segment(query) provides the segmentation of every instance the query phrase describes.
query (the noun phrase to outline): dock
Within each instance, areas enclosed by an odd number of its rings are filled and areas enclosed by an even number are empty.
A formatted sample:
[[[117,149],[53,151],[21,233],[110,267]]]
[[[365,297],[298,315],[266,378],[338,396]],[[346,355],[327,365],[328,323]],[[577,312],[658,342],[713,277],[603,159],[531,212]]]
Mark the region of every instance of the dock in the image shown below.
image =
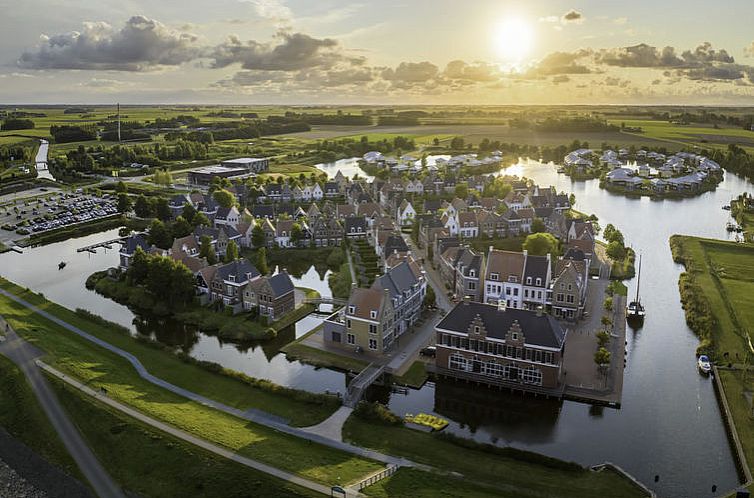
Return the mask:
[[[77,253],[85,252],[96,253],[96,249],[101,248],[112,249],[113,244],[120,244],[122,245],[127,237],[121,237],[109,240],[86,246],[77,249]]]

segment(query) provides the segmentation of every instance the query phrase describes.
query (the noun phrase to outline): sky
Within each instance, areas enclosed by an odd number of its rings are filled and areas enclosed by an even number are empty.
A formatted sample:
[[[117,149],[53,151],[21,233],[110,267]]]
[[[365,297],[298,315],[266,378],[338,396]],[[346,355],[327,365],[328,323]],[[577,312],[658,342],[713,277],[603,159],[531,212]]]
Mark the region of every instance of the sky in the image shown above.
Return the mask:
[[[65,0],[0,0],[0,104],[108,103],[305,104],[647,104],[754,105],[754,10],[750,0],[703,1],[691,0],[585,0],[581,1],[391,0],[354,2],[342,0]]]

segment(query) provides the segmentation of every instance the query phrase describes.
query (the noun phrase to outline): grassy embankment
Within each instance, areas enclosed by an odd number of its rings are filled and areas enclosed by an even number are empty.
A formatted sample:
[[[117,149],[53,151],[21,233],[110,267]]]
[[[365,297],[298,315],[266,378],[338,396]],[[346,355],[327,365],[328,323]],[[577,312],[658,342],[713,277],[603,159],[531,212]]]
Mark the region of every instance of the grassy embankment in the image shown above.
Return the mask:
[[[17,295],[73,325],[135,355],[152,374],[169,382],[239,409],[255,408],[288,419],[292,425],[304,426],[316,424],[329,416],[337,407],[337,403],[326,403],[324,399],[298,401],[294,398],[297,391],[290,392],[272,384],[257,387],[251,382],[245,382],[220,373],[214,373],[182,361],[177,357],[151,345],[134,339],[122,330],[103,322],[91,320],[4,280],[0,279],[0,287]],[[126,361],[55,325],[40,316],[4,297],[0,297],[0,314],[6,317],[13,326],[15,319],[29,339],[52,356],[53,364],[60,369],[79,373],[78,378],[97,378],[100,367],[98,363],[88,364],[78,359],[74,353],[80,350],[82,355],[96,357],[105,364],[106,357],[114,356],[114,360],[120,365]],[[129,375],[133,368],[127,362],[123,367]],[[55,331],[46,334],[45,330]]]
[[[642,494],[626,480],[611,472],[591,472],[577,465],[514,449],[494,449],[443,435],[420,432],[405,427],[384,425],[375,431],[375,425],[352,415],[344,425],[344,439],[363,446],[430,465],[442,471],[459,473],[463,476],[440,475],[405,469],[365,491],[369,496],[416,496],[420,497],[451,496],[505,496],[528,497],[541,496],[574,497],[620,497],[641,496]]]
[[[407,371],[402,375],[398,376],[394,379],[396,383],[418,389],[422,386],[427,379],[428,376],[424,362],[418,360],[413,362]]]
[[[304,344],[304,340],[317,333],[321,333],[322,326],[320,325],[300,338],[288,344],[281,349],[287,356],[290,360],[298,360],[311,365],[333,368],[346,371],[358,372],[364,369],[368,363],[367,361],[358,360],[347,356],[311,347]]]
[[[22,372],[7,358],[0,356],[0,425],[13,436],[24,443],[42,457],[80,479],[82,478],[77,467],[36,399]]]
[[[752,361],[752,353],[748,351],[747,341],[754,323],[754,246],[723,241],[680,236],[675,235],[670,241],[675,261],[684,264],[686,271],[681,274],[679,283],[682,301],[688,325],[700,338],[699,352],[709,353],[718,365],[734,364],[736,370],[720,370],[719,374],[736,430],[738,434],[750,469],[754,472],[754,422],[751,403],[747,398],[754,390],[754,376],[751,372],[745,373],[743,367]]]
[[[48,353],[44,359],[54,367],[96,389],[105,388],[109,396],[148,415],[243,455],[327,485],[353,482],[383,467],[377,463],[275,431],[188,400],[143,380],[126,360],[85,340],[6,298],[0,298],[0,312],[23,337]],[[29,292],[22,292],[21,296],[60,318],[135,354],[154,375],[211,398],[237,407],[256,408],[287,418],[296,425],[310,425],[321,421],[336,408],[329,404],[301,402],[290,396],[251,387],[233,379],[211,374],[194,365],[182,363],[176,358],[82,318]],[[2,287],[19,292],[18,288],[2,282]]]

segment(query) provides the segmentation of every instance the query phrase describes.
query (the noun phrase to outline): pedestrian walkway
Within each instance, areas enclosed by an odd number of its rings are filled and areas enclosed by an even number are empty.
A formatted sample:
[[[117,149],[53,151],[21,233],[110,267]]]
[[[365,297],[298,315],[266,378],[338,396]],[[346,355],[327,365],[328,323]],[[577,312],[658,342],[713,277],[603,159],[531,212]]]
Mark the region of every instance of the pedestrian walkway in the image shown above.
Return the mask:
[[[341,406],[337,411],[332,414],[329,418],[319,424],[301,429],[307,432],[338,441],[342,441],[342,430],[343,426],[353,411],[353,408],[346,406]]]
[[[106,471],[86,443],[77,428],[70,419],[43,375],[35,365],[35,359],[42,356],[42,352],[19,337],[4,319],[0,316],[0,326],[5,332],[5,339],[0,342],[0,353],[7,357],[17,365],[26,377],[31,388],[40,405],[69,453],[98,496],[105,498],[121,498],[125,496],[117,484]]]

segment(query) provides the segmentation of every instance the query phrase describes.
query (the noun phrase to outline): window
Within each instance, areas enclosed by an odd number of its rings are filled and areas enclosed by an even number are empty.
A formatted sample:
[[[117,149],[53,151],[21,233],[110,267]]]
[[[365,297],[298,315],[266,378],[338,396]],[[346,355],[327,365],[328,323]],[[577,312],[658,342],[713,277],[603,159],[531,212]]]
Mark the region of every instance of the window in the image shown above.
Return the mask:
[[[471,277],[475,277],[476,272],[473,269],[469,271],[469,276]]]
[[[448,364],[450,369],[458,370],[463,371],[469,371],[469,363],[467,359],[458,353],[453,353],[449,358],[449,362]]]
[[[541,278],[537,278],[536,280],[536,284],[537,286],[541,286],[542,284],[542,280]]]
[[[532,278],[530,277],[526,277],[526,283],[527,285],[531,285],[532,281]]]
[[[469,282],[468,285],[469,290],[475,290],[476,288],[476,283],[474,282]]]
[[[517,277],[512,275],[508,277],[508,282],[515,283],[517,283]]]
[[[377,317],[377,311],[373,310],[371,310],[370,313],[370,318],[374,319],[375,318]]]
[[[567,303],[573,304],[574,302],[574,296],[569,294],[568,296],[567,294]]]
[[[474,326],[474,332],[475,334],[479,334],[480,332],[480,327],[478,326]]]
[[[499,279],[499,274],[497,273],[491,273],[490,276],[490,280],[494,281],[498,281]]]
[[[511,295],[511,289],[509,288],[504,289],[506,290],[506,295]]]
[[[559,286],[561,290],[565,289],[565,284],[561,282],[559,285]]]
[[[350,314],[354,314],[355,312],[355,306],[349,306],[348,309],[348,313]]]
[[[528,289],[525,289],[524,292],[524,297],[527,298],[529,297],[529,293]]]
[[[349,319],[346,320],[346,325],[349,330],[351,327],[351,320]]]
[[[369,339],[369,349],[372,350],[377,350],[377,340],[375,339]]]
[[[540,370],[532,368],[528,368],[523,370],[521,374],[521,378],[522,382],[530,384],[538,385],[542,385],[542,374]]]
[[[514,288],[513,291],[514,296],[518,296],[519,294],[519,290],[518,288]]]
[[[369,333],[372,334],[376,334],[377,332],[377,325],[373,324],[369,324]]]
[[[355,343],[355,336],[356,335],[348,333],[350,334],[347,334],[347,343],[350,345],[354,345]]]
[[[485,374],[489,376],[498,377],[502,376],[502,366],[496,363],[489,362],[491,363],[485,363],[483,370]]]
[[[569,291],[571,291],[573,287],[572,284],[568,284],[567,289]]]
[[[511,337],[513,341],[518,340],[518,334],[516,333],[512,333]]]
[[[561,302],[565,301],[564,300],[564,294],[560,293],[558,293],[556,297],[556,301]]]
[[[537,294],[537,298],[541,300],[542,298],[542,291],[538,291]]]

